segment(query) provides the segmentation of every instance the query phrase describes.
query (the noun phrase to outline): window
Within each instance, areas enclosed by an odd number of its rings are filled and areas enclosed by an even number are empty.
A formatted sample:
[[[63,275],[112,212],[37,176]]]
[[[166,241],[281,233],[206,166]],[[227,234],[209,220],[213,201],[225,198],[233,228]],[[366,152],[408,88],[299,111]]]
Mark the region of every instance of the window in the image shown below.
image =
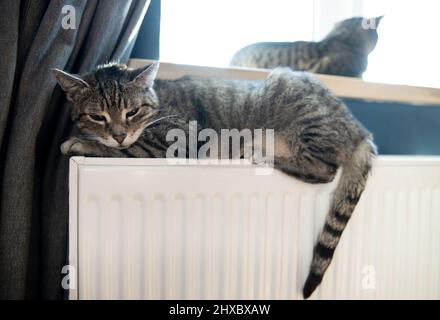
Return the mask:
[[[396,0],[270,0],[162,0],[160,53],[162,61],[188,64],[218,66],[227,66],[234,53],[241,48],[251,43],[263,41],[275,41],[320,40],[332,27],[335,22],[353,16],[373,17],[386,14],[379,27],[379,41],[377,47],[370,55],[368,68],[363,79],[370,81],[436,87],[440,87],[440,42],[437,34],[440,29],[440,21],[437,17],[440,10],[440,2],[436,0],[410,0],[406,1]]]

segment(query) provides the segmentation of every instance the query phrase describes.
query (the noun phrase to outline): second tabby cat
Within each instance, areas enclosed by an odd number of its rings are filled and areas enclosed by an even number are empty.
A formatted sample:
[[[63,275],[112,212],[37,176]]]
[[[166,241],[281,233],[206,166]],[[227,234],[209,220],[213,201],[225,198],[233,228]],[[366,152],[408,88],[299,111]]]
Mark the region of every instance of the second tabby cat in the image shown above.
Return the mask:
[[[382,17],[372,18],[370,24],[366,23],[367,19],[360,17],[356,17],[350,19],[344,20],[336,24],[333,30],[322,40],[318,42],[297,41],[295,42],[264,42],[252,44],[243,48],[236,53],[232,59],[230,65],[235,66],[271,69],[280,66],[286,66],[296,70],[325,74],[355,77],[361,77],[367,67],[369,54],[375,47],[378,40],[377,27]]]

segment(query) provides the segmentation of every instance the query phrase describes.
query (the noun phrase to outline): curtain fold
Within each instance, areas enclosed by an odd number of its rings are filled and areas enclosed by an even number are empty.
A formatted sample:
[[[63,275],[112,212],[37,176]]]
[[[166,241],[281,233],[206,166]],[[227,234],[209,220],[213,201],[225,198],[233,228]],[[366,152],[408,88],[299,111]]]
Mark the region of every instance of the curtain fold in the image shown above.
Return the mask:
[[[0,56],[4,57],[0,69],[0,253],[0,298],[13,299],[31,298],[58,299],[63,297],[61,268],[66,264],[68,228],[68,158],[60,154],[59,147],[70,133],[72,124],[69,119],[70,111],[64,95],[51,75],[51,68],[58,68],[75,73],[84,73],[100,63],[111,61],[127,62],[140,25],[150,2],[146,0],[31,1],[1,1],[0,6],[0,31],[1,37]],[[75,7],[76,29],[62,29],[62,19],[65,15],[61,10],[66,4]]]

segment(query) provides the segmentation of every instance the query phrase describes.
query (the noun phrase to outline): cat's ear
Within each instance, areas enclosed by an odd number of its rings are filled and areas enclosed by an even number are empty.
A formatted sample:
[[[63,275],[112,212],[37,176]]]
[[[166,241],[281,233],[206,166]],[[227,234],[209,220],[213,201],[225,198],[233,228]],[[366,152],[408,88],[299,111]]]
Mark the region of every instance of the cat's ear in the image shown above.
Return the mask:
[[[160,64],[159,62],[155,62],[153,63],[147,67],[142,68],[135,71],[135,72],[139,72],[135,77],[133,80],[133,83],[140,87],[145,88],[151,88],[153,85],[159,69]]]
[[[65,92],[68,99],[73,101],[74,96],[82,90],[90,87],[89,84],[78,76],[74,75],[58,69],[54,68],[52,72],[57,81],[61,87]]]
[[[376,27],[377,27],[384,16],[384,15],[380,16],[373,18],[375,19],[375,23]]]

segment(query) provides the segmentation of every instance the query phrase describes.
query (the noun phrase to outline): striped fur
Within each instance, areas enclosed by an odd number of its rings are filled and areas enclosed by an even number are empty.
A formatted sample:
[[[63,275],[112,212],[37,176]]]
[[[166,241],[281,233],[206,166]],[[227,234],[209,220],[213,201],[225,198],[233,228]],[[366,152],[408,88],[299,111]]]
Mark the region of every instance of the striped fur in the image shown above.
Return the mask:
[[[249,45],[239,50],[233,57],[230,63],[231,66],[272,69],[276,67],[283,66],[290,67],[295,70],[334,75],[357,77],[361,77],[367,66],[369,53],[375,49],[378,37],[376,29],[363,29],[362,22],[364,18],[360,17],[356,17],[339,22],[331,32],[322,40],[318,42],[308,42],[304,41],[288,42],[262,42]],[[381,16],[376,19],[376,27],[378,26]]]
[[[308,297],[320,283],[329,264],[344,229],[364,189],[375,151],[371,135],[351,114],[345,105],[311,75],[301,72],[294,72],[288,68],[278,68],[272,71],[265,80],[255,81],[189,77],[173,80],[156,80],[153,88],[149,75],[157,69],[153,66],[133,71],[128,70],[123,66],[114,64],[99,68],[100,74],[108,69],[107,78],[100,75],[104,84],[97,83],[95,72],[79,78],[60,79],[66,75],[57,75],[73,103],[72,116],[87,134],[84,138],[80,133],[62,144],[62,152],[69,155],[108,156],[115,157],[164,157],[169,142],[164,139],[168,130],[176,126],[183,128],[189,121],[196,120],[201,128],[212,128],[220,135],[222,129],[275,129],[275,168],[303,181],[311,183],[326,183],[333,180],[338,168],[342,167],[342,176],[335,192],[331,209],[315,250],[309,277],[304,288],[304,296]],[[129,147],[116,149],[102,143],[93,134],[105,140],[111,138],[114,122],[129,132],[132,126],[144,126],[143,133]],[[88,115],[91,102],[96,105],[92,112],[103,110],[116,118],[107,123],[102,123],[99,129],[88,116],[74,117],[79,114]],[[132,109],[136,104],[145,106],[152,115],[148,120],[122,120],[127,108]],[[132,82],[141,75],[149,85],[140,86]],[[147,125],[156,119],[171,115],[177,116],[156,123],[152,127]],[[145,109],[140,115],[147,114]]]
[[[376,153],[376,150],[370,139],[364,139],[356,148],[350,159],[343,165],[341,178],[334,193],[333,200],[329,214],[327,215],[324,227],[320,235],[314,251],[310,272],[303,289],[303,295],[306,299],[313,293],[316,288],[321,282],[325,272],[329,266],[337,246],[344,230],[357,204],[364,189],[372,164],[372,160]]]

